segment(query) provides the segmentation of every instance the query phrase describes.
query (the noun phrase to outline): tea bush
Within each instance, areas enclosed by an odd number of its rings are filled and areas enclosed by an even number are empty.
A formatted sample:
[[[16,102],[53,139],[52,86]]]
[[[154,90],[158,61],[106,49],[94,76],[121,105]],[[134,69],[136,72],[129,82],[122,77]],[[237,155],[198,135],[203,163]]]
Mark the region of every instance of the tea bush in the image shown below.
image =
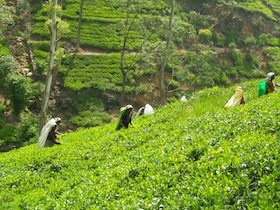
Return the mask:
[[[277,20],[276,19],[273,14],[273,10],[265,5],[261,0],[250,1],[248,0],[249,1],[240,2],[237,6],[246,10],[253,12],[258,12],[273,20]],[[272,9],[279,7],[275,4],[274,3],[275,7],[272,7]],[[272,1],[274,0],[267,1],[271,3],[274,2]],[[271,5],[273,5],[272,3]]]
[[[121,92],[122,81],[122,77],[120,67],[120,53],[109,53],[111,54],[95,55],[78,55],[65,57],[62,61],[62,66],[61,70],[64,74],[65,86],[77,91],[87,88],[95,88],[99,90],[109,90],[117,92]],[[143,87],[136,87],[136,82],[134,78],[138,73],[144,74],[147,71],[143,70],[135,71],[129,71],[127,75],[127,92],[131,92],[136,91],[140,88],[140,89],[144,90]],[[132,55],[127,57],[127,65],[134,60]],[[152,72],[148,68],[147,73]]]
[[[187,102],[176,102],[156,109],[153,115],[134,118],[134,125],[124,130],[115,131],[116,122],[67,134],[60,137],[61,146],[39,149],[36,144],[1,154],[0,159],[1,176],[0,207],[4,209],[125,209],[198,209],[202,208],[209,209],[278,209],[280,200],[279,189],[279,139],[280,135],[279,124],[280,117],[279,108],[279,92],[257,98],[258,80],[239,84],[245,89],[246,104],[226,110],[222,107],[232,94],[234,86],[226,89],[215,87],[197,92],[190,96]]]
[[[0,146],[5,146],[6,143],[18,143],[19,141],[17,137],[17,131],[15,127],[13,126],[3,124],[6,122],[3,121],[3,122],[4,123],[0,122],[4,126],[0,125]],[[2,120],[1,118],[0,121]]]

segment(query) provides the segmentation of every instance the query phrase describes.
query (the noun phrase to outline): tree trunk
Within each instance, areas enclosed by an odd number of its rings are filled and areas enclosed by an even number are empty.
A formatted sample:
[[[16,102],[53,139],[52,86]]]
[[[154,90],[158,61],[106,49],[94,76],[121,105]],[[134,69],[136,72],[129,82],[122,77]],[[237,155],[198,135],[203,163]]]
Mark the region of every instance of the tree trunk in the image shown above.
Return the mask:
[[[47,112],[50,95],[52,83],[53,71],[55,54],[57,41],[57,31],[56,12],[57,0],[53,0],[53,4],[52,9],[53,9],[52,14],[52,19],[50,27],[51,38],[50,43],[50,56],[48,66],[47,74],[46,78],[44,95],[43,100],[43,104],[41,108],[40,125],[39,133],[46,122]]]
[[[75,50],[75,52],[78,52],[80,47],[80,36],[81,30],[82,20],[83,10],[84,0],[81,0],[80,7],[79,18],[78,27],[77,40]]]
[[[129,4],[128,0],[127,2],[127,7],[125,23],[124,30],[124,37],[121,53],[120,63],[120,67],[122,74],[122,84],[121,101],[122,106],[123,104],[125,99],[125,95],[126,79],[126,75],[127,71],[124,69],[125,55],[126,46],[128,37],[129,29],[130,28],[128,20],[129,20],[129,12],[128,10]]]
[[[164,75],[167,62],[167,60],[169,52],[170,43],[172,32],[172,25],[174,14],[175,0],[173,0],[171,4],[171,13],[170,13],[168,29],[167,33],[165,51],[162,60],[159,72],[159,87],[160,93],[161,105],[163,105],[167,103],[167,95],[164,82]]]

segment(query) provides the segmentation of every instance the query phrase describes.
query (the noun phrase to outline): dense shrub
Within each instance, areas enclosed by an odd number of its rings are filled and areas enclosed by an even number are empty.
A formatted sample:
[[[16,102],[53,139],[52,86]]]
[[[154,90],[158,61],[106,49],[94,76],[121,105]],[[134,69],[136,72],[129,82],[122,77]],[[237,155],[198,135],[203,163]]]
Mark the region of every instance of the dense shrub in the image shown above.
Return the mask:
[[[254,47],[255,46],[257,42],[255,37],[247,37],[244,41],[245,46],[250,47]]]
[[[79,112],[79,114],[78,115],[71,118],[71,122],[76,125],[80,128],[86,128],[98,126],[108,123],[111,121],[112,117],[105,112],[105,110],[102,110],[98,109],[96,110],[87,110]]]
[[[240,50],[236,49],[237,50],[233,50],[231,54],[231,56],[234,66],[238,66],[243,67],[244,61],[244,56],[242,52]]]
[[[5,39],[1,39],[0,37],[0,56],[6,56],[10,55],[10,52],[7,41]]]
[[[80,91],[79,98],[77,99],[78,103],[75,107],[77,114],[71,118],[71,122],[79,127],[84,128],[97,126],[105,124],[111,121],[111,116],[106,112],[105,111],[105,106],[106,106],[101,99],[101,93],[100,91],[89,88],[88,90],[84,91]]]
[[[3,146],[7,144],[7,143],[11,144],[12,143],[17,144],[18,142],[17,134],[17,130],[16,127],[8,125],[6,125],[2,127],[0,125],[0,146]]]
[[[12,56],[0,56],[0,77],[1,75],[0,80],[6,79],[4,78],[11,72],[15,72],[18,68],[14,59]],[[2,83],[4,82],[0,83],[0,86],[4,84]]]
[[[258,67],[258,60],[255,58],[254,57],[252,54],[245,54],[244,59],[244,65],[245,69],[251,71],[249,70],[257,69]]]
[[[230,29],[225,28],[228,29],[224,31],[225,41],[225,45],[227,45],[227,47],[230,43],[234,43],[238,44],[240,41],[242,36],[239,34],[241,33],[237,31],[233,31]]]
[[[21,143],[27,142],[28,144],[35,143],[38,139],[39,130],[38,132],[39,125],[39,117],[31,114],[21,114],[20,117],[20,123],[18,129],[18,138]]]
[[[268,45],[273,46],[277,47],[275,46],[280,46],[280,43],[279,38],[273,37],[267,34],[262,34],[258,39],[258,43],[263,46]]]
[[[235,49],[237,47],[236,43],[232,43],[234,42],[231,43],[227,46],[232,49]]]
[[[269,71],[274,71],[274,72],[279,74],[280,72],[280,48],[278,47],[268,47],[264,48],[263,52],[266,58],[269,58],[270,61],[268,63]]]
[[[225,44],[225,36],[223,34],[219,33],[215,32],[217,31],[212,31],[212,36],[211,41],[217,46],[223,47]]]
[[[0,117],[7,109],[7,108],[4,104],[0,104]]]
[[[257,0],[253,1],[246,1],[240,2],[237,6],[242,8],[248,11],[252,12],[256,12],[260,13],[264,15],[268,18],[273,20],[277,20],[276,19],[273,14],[273,11],[269,8],[260,0]],[[277,7],[277,4],[274,5]]]
[[[5,88],[7,92],[8,97],[11,101],[13,109],[15,115],[18,116],[24,108],[28,105],[29,101],[30,100],[34,93],[35,92],[40,90],[32,88],[36,87],[32,85],[32,80],[29,78],[23,76],[23,75],[16,73],[9,73],[6,78],[5,81]]]
[[[201,42],[205,43],[209,43],[209,42],[211,39],[212,38],[212,34],[211,30],[207,29],[200,29],[198,33],[198,37]]]
[[[83,56],[81,55],[71,56],[63,58],[61,71],[65,74],[65,86],[70,88],[74,90],[80,90],[88,88],[95,88],[99,90],[109,90],[117,92],[121,92],[122,82],[122,77],[120,67],[120,54],[116,53],[109,53],[111,54],[97,55],[91,55]],[[136,82],[134,78],[137,74],[136,71],[129,71],[127,75],[127,84],[128,88],[127,91],[131,90],[136,89]],[[134,59],[133,55],[129,55],[126,59],[126,65],[129,65]],[[146,70],[141,70],[142,76]],[[147,73],[151,72],[147,68]]]

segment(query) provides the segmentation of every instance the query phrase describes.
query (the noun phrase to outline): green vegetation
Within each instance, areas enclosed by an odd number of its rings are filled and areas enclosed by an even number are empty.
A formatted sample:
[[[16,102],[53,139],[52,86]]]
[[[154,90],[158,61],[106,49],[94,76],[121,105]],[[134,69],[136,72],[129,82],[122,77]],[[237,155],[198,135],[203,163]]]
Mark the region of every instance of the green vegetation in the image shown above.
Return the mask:
[[[125,1],[105,0],[84,0],[81,30],[80,49],[77,54],[73,54],[77,39],[80,7],[81,0],[63,0],[61,20],[69,24],[70,31],[61,30],[60,47],[64,47],[64,53],[61,66],[59,64],[59,79],[63,72],[63,81],[58,81],[66,87],[61,87],[61,91],[67,90],[77,97],[78,105],[72,107],[74,111],[69,116],[69,121],[79,127],[88,127],[101,125],[110,122],[111,118],[105,111],[110,109],[105,101],[101,100],[101,95],[109,92],[113,96],[114,104],[120,102],[118,96],[122,89],[122,78],[120,60],[120,51],[123,45],[125,30],[125,18],[128,13],[128,23],[135,22],[131,25],[125,49],[125,70],[129,69],[125,89],[128,97],[147,94],[156,96],[158,81],[158,71],[166,39],[166,31],[170,10],[168,2],[163,0],[156,1],[136,0],[130,5]],[[172,92],[168,100],[177,100],[174,95],[178,98],[180,93],[175,91],[185,87],[192,90],[219,85],[224,86],[254,78],[261,78],[265,72],[274,71],[279,75],[279,27],[275,21],[279,16],[279,1],[275,0],[258,1],[246,0],[235,1],[215,0],[208,1],[200,0],[191,1],[176,1],[171,41],[172,55],[167,60],[164,82]],[[26,142],[29,137],[31,143],[37,137],[34,129],[37,123],[33,115],[22,117],[22,113],[30,105],[31,99],[36,98],[36,93],[32,90],[43,90],[33,84],[31,80],[14,73],[28,67],[30,62],[16,63],[21,60],[14,55],[10,56],[10,43],[4,38],[4,34],[11,35],[29,43],[35,59],[35,71],[29,73],[41,82],[48,65],[50,32],[48,28],[49,10],[42,3],[34,0],[24,1],[12,10],[19,17],[13,17],[0,0],[1,21],[0,30],[0,86],[6,99],[12,99],[13,113],[19,116],[20,124],[17,128],[7,127],[7,131],[1,132],[0,138],[4,142],[8,141],[6,137],[11,136],[12,141]],[[150,53],[133,66],[132,70],[128,67],[133,61],[133,57],[137,52]],[[28,17],[28,9],[32,9],[32,25],[20,19]],[[23,21],[25,26],[20,28],[15,35],[12,29],[17,28]],[[6,129],[4,121],[1,117],[1,129]],[[148,47],[141,44],[146,38]],[[149,86],[144,86],[149,76]],[[30,49],[21,51],[26,53],[25,58]],[[32,34],[26,34],[30,29]],[[249,18],[244,21],[245,16]]]
[[[95,88],[99,90],[109,90],[117,92],[121,92],[122,80],[120,65],[120,54],[116,53],[109,53],[111,54],[91,55],[82,55],[66,56],[62,61],[62,66],[61,70],[65,76],[65,86],[70,88],[76,91],[87,88]],[[141,72],[144,74],[146,70],[139,70],[134,72],[130,71],[127,75],[127,84],[130,86],[127,88],[127,92],[139,92],[145,90],[145,88],[140,86],[136,86],[135,76]],[[127,57],[127,66],[132,61],[133,55]],[[151,72],[147,69],[147,73]]]
[[[31,79],[27,78],[20,74],[16,73],[9,73],[6,78],[5,85],[7,91],[8,97],[11,101],[13,109],[14,112],[16,116],[20,116],[19,115],[24,108],[29,104],[29,100],[33,97],[32,92],[34,90],[32,86],[31,85]]]
[[[251,35],[247,38],[239,29],[226,25],[222,27],[213,29],[211,15],[204,14],[196,12],[190,5],[185,5],[179,0],[175,13],[173,32],[173,47],[175,51],[185,47],[185,43],[192,42],[191,46],[186,48],[185,57],[188,62],[184,62],[180,65],[169,59],[167,66],[176,66],[173,82],[177,87],[181,85],[190,85],[196,88],[211,87],[215,85],[225,85],[242,80],[255,78],[261,75],[258,70],[258,58],[244,50],[255,48],[258,44],[262,46],[278,46],[278,39],[268,34],[258,37]],[[84,0],[80,45],[83,49],[100,50],[106,55],[95,54],[91,55],[65,55],[60,71],[64,73],[65,86],[75,91],[86,89],[90,90],[95,89],[103,91],[112,91],[118,94],[121,90],[122,85],[119,54],[123,43],[124,25],[127,9],[124,2],[112,1]],[[136,15],[135,25],[132,25],[126,45],[126,51],[131,52],[140,50],[141,40],[150,33],[154,33],[150,41],[152,45],[156,46],[158,41],[165,41],[165,35],[162,31],[168,19],[168,4],[163,1],[134,1],[130,9],[134,8],[129,12],[130,21]],[[80,0],[65,0],[62,5],[62,19],[68,23],[70,32],[61,36],[73,50],[77,40],[78,21],[80,9]],[[212,5],[224,3],[225,9],[232,10],[237,7],[243,7],[247,12],[267,14],[269,19],[275,19],[277,4],[273,0],[267,1],[266,5],[260,1],[248,1],[244,0],[235,2],[213,1]],[[33,39],[47,39],[50,35],[45,23],[48,17],[48,13],[45,7],[36,5],[33,9],[34,24],[32,30]],[[49,41],[43,42],[34,42],[34,50],[38,72],[43,72],[46,68],[46,61],[48,49],[43,46]],[[126,87],[126,93],[144,93],[148,88],[139,86],[143,73],[129,72]],[[232,55],[225,56],[214,48],[210,50],[208,45],[222,47],[229,47],[239,52],[240,63],[237,59],[231,62]],[[158,63],[143,59],[143,63],[154,72],[157,72]],[[150,28],[143,34],[142,27],[136,23],[142,19]],[[204,0],[196,3],[204,7]]]
[[[280,48],[278,47],[268,47],[264,49],[264,53],[267,58],[269,58],[270,62],[269,60],[268,64],[270,71],[274,71],[274,72],[279,74],[280,72]]]
[[[253,0],[255,1],[248,0],[247,1],[243,1],[238,4],[238,6],[244,9],[252,12],[256,12],[260,13],[273,20],[278,20],[274,17],[273,13],[273,10],[272,10],[263,3],[263,1],[259,0]],[[270,7],[271,6],[276,9],[278,6],[279,8],[279,3],[277,6],[276,2],[270,1],[268,1],[268,4],[271,3]],[[278,11],[279,13],[279,9],[277,9]]]
[[[114,131],[115,123],[65,134],[60,140],[64,145],[49,148],[39,149],[36,144],[2,154],[0,158],[1,178],[0,209],[156,209],[162,208],[170,209],[278,209],[280,201],[279,169],[280,165],[279,147],[279,92],[258,98],[256,89],[258,80],[240,84],[245,88],[246,105],[226,110],[222,108],[232,94],[233,88],[225,89],[215,87],[198,92],[189,97],[187,102],[176,102],[160,108],[156,109],[154,115],[135,118],[133,126],[126,130]]]
[[[80,96],[77,100],[77,105],[74,106],[76,111],[79,114],[71,118],[71,122],[76,125],[80,128],[85,128],[97,126],[102,125],[108,123],[112,120],[112,118],[109,114],[105,112],[104,107],[103,101],[101,100],[102,96],[101,91],[94,91],[83,93],[80,90]]]

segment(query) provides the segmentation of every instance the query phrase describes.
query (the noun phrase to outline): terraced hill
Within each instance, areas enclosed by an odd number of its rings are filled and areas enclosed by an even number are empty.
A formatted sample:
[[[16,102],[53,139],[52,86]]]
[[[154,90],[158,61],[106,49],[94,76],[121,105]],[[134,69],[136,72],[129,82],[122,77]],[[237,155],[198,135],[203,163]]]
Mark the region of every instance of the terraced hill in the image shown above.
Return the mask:
[[[245,95],[246,105],[225,110],[223,106],[232,93],[232,88],[225,89],[216,87],[195,93],[187,102],[176,102],[157,109],[153,115],[134,118],[134,125],[125,130],[115,131],[115,123],[65,134],[60,139],[63,145],[41,149],[35,144],[0,155],[0,173],[1,177],[0,188],[0,209],[213,209],[278,209],[280,201],[279,188],[279,139],[280,135],[279,131],[279,92],[261,98],[257,98],[256,88],[258,80],[240,84],[246,89]]]
[[[64,131],[101,125],[112,121],[117,117],[120,106],[129,103],[134,105],[136,110],[148,102],[155,107],[160,106],[159,71],[161,65],[163,48],[159,47],[165,46],[167,25],[170,12],[170,6],[167,1],[135,1],[128,9],[122,1],[114,1],[84,0],[79,52],[75,52],[77,39],[81,0],[64,0],[61,5],[62,9],[61,18],[66,24],[62,27],[69,25],[69,31],[61,29],[60,47],[64,49],[57,55],[61,60],[50,101],[49,110],[50,116],[60,116],[63,120],[63,127]],[[274,71],[278,76],[280,67],[279,32],[279,4],[277,0],[259,1],[180,1],[176,3],[171,53],[168,58],[164,74],[164,83],[168,102],[177,101],[184,93],[189,98],[194,90],[200,90],[207,87],[220,86],[226,87],[233,84],[256,78],[263,78],[268,71]],[[48,8],[43,5],[43,1],[25,0],[5,0],[5,7],[11,9],[12,21],[8,26],[0,46],[0,54],[4,56],[12,55],[13,59],[1,58],[6,61],[1,63],[1,90],[0,101],[6,103],[1,110],[0,147],[9,142],[21,145],[36,141],[38,133],[37,126],[40,109],[49,53],[49,31],[47,25],[49,14]],[[21,113],[24,117],[13,116],[14,109],[4,84],[8,82],[4,78],[10,72],[18,72],[17,76],[22,76],[20,81],[28,81],[28,85],[35,93],[29,98]],[[122,50],[125,54],[126,61],[123,69],[129,69],[126,80],[125,101],[120,100],[123,86],[120,58]],[[158,50],[141,59],[131,68],[133,57],[138,51],[146,52],[151,47],[158,47]],[[131,26],[125,49],[122,49],[125,34],[125,22],[126,16],[130,24],[135,16],[137,24]],[[146,48],[141,48],[142,40],[149,37]],[[127,10],[131,13],[127,17]],[[11,66],[5,64],[12,62]]]

